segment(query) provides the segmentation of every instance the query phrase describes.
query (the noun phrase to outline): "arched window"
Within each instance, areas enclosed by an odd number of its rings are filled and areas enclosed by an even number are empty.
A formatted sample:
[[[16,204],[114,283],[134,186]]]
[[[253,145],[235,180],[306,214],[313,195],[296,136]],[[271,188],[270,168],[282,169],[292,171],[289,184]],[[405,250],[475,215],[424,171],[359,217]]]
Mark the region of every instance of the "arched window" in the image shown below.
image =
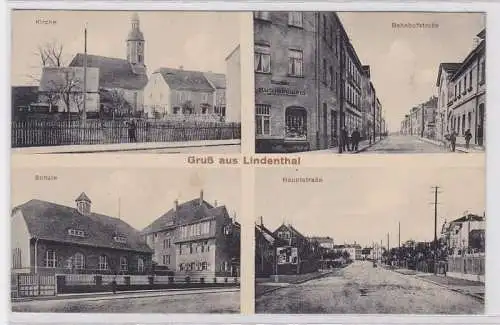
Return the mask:
[[[45,267],[51,268],[55,268],[57,264],[55,251],[51,250],[47,250],[46,252],[45,263]]]
[[[128,262],[127,257],[123,256],[120,259],[120,271],[127,271],[128,269]]]
[[[138,262],[137,268],[138,272],[143,273],[144,271],[144,261],[141,257],[140,259],[139,257]]]
[[[287,138],[294,139],[298,139],[305,140],[307,137],[307,112],[304,108],[298,107],[288,107],[285,112],[285,125],[286,123],[285,136]]]
[[[83,254],[81,253],[76,253],[73,257],[73,263],[74,269],[84,269],[85,267],[85,258]]]
[[[99,257],[99,265],[98,263],[99,270],[108,270],[109,268],[108,260],[106,255],[102,255],[100,256]]]

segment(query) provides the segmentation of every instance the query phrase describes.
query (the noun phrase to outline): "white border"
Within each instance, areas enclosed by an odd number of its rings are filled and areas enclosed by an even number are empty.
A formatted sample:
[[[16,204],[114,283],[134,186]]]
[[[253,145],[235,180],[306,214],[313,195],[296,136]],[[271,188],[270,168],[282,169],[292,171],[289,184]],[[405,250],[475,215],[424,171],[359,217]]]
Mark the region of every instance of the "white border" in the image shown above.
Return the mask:
[[[117,1],[109,2],[93,1],[67,2],[57,1],[23,2],[15,1],[2,6],[0,20],[3,21],[1,37],[3,51],[1,52],[3,67],[9,67],[10,44],[10,20],[8,14],[9,8],[28,9],[71,9],[94,10],[211,10],[244,11],[253,10],[358,11],[487,11],[487,35],[488,39],[487,52],[487,83],[488,87],[487,98],[488,105],[487,116],[488,125],[487,132],[488,143],[487,162],[487,216],[488,228],[487,243],[486,290],[487,296],[486,311],[487,315],[500,315],[500,281],[496,278],[500,273],[500,260],[497,256],[497,247],[500,247],[500,237],[492,232],[500,230],[500,216],[496,193],[500,193],[500,184],[498,131],[500,112],[497,107],[500,102],[500,81],[497,73],[500,69],[500,49],[498,40],[500,36],[500,3],[488,2],[396,2],[390,1],[328,2],[265,2],[261,1],[247,2],[236,1],[230,2],[215,1],[195,2],[188,3],[179,1],[165,2],[155,1],[133,2]],[[398,323],[455,324],[463,323],[474,324],[500,324],[500,318],[491,316],[428,316],[394,315],[390,316],[372,315],[355,316],[339,315],[310,316],[272,315],[187,315],[173,314],[169,315],[149,314],[77,314],[37,314],[19,314],[11,314],[10,321],[28,323],[81,323],[96,324],[105,322],[142,324],[151,323],[289,323],[290,319],[295,323],[342,323],[346,324],[361,323],[394,324]],[[5,158],[10,156],[10,137],[8,123],[10,116],[10,94],[9,69],[4,69],[1,79],[1,96],[4,100],[4,106],[0,113],[5,127],[1,143]],[[9,201],[10,173],[9,159],[4,159],[2,163],[1,176],[4,181],[0,203],[3,210],[4,220],[8,220],[10,205]],[[8,305],[9,285],[8,268],[1,267],[3,291],[2,307],[7,309],[0,314],[8,316],[10,309]],[[1,249],[1,265],[8,265],[10,257],[6,249]],[[9,238],[8,226],[0,227],[2,238]],[[252,84],[254,75],[250,75],[246,85]],[[245,116],[251,116],[252,112],[244,112]]]

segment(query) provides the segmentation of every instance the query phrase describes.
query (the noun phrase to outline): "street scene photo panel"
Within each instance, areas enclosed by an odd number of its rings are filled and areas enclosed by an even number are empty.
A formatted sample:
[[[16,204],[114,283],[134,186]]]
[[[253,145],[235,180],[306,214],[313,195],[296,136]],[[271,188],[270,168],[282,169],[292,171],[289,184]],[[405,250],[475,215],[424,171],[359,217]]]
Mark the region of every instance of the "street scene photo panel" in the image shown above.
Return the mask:
[[[240,192],[232,189],[241,187],[240,169],[126,168],[68,167],[43,167],[39,168],[14,168],[12,172],[11,263],[11,307],[13,312],[94,313],[240,313]],[[221,179],[225,179],[227,187],[218,186]]]
[[[241,141],[240,72],[239,22],[243,14],[230,12],[128,11],[14,10],[12,14],[12,67],[11,82],[12,104],[11,146],[16,153],[78,153],[85,152],[100,153],[129,151],[145,153],[153,153],[240,152]]]
[[[260,169],[255,172],[255,312],[276,314],[484,314],[485,286],[485,237],[486,225],[485,198],[485,172],[483,166],[464,166],[400,165],[393,163],[387,166],[334,168]]]
[[[392,12],[291,12],[255,11],[254,16],[255,139],[255,152],[261,153],[315,152],[320,153],[480,153],[485,151],[486,81],[486,13]]]

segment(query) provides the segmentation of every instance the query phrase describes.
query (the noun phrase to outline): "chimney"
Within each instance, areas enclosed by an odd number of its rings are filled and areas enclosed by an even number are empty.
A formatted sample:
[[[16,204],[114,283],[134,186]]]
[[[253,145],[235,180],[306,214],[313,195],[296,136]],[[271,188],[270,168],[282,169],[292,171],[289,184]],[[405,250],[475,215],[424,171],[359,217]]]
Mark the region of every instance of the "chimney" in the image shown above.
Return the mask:
[[[263,222],[263,218],[264,217],[260,216],[260,225],[263,226],[264,226]]]
[[[217,207],[218,203],[216,199],[214,202],[214,207]]]
[[[174,211],[177,211],[178,209],[178,199],[175,199],[174,202]]]
[[[203,196],[203,190],[200,190],[199,204],[202,205],[203,203],[203,199],[204,201]]]

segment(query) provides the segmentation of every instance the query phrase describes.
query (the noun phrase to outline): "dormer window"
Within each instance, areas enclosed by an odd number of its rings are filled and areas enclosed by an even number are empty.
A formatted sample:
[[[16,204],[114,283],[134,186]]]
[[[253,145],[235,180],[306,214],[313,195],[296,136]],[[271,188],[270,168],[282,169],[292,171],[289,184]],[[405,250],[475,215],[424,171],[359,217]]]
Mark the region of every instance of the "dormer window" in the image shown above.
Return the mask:
[[[115,242],[122,243],[126,243],[126,237],[122,235],[115,235],[113,238]]]
[[[85,237],[85,232],[81,230],[73,229],[68,229],[68,234],[72,236],[81,237]]]

